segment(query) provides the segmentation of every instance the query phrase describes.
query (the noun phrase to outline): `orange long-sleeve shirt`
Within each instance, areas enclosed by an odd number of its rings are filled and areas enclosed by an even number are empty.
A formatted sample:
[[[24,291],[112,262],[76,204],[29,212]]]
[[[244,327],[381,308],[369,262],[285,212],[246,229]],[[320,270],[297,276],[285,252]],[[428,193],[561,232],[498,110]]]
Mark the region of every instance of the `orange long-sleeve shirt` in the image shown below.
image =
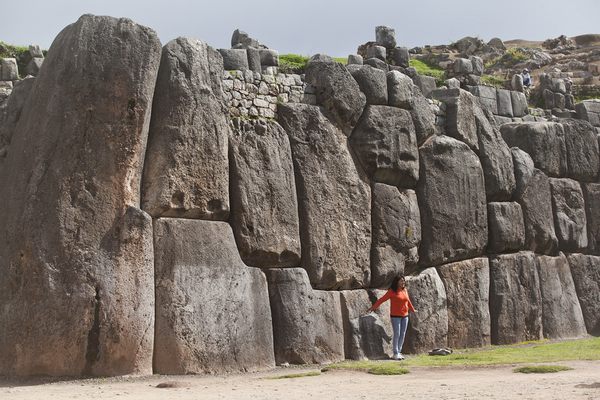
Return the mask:
[[[404,317],[408,315],[409,311],[416,312],[410,300],[408,293],[406,289],[399,290],[398,292],[394,292],[392,289],[388,289],[385,295],[383,296],[372,306],[373,310],[377,309],[382,304],[386,301],[390,299],[390,315],[393,317]]]

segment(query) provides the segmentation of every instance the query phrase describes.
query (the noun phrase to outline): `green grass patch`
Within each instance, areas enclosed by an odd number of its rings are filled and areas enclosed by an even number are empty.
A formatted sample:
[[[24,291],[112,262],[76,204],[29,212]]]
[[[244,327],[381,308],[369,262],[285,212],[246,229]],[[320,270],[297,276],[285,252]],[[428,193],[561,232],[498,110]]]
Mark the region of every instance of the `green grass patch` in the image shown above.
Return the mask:
[[[0,41],[0,59],[7,58],[15,58],[17,61],[19,72],[19,74],[23,76],[27,62],[30,60],[29,47],[12,45],[2,41]]]
[[[335,61],[344,65],[346,65],[348,61],[348,58],[346,57],[333,57],[333,58]]]
[[[345,361],[333,364],[323,369],[323,371],[334,370],[344,370],[361,371],[376,375],[401,375],[409,373],[409,371],[404,365],[397,361],[385,361],[365,360],[363,361]]]
[[[421,60],[415,59],[411,59],[409,62],[410,67],[412,67],[416,70],[418,74],[423,75],[434,77],[436,80],[436,84],[439,86],[443,85],[445,78],[445,71],[441,68],[434,65],[430,65],[425,62]]]
[[[485,75],[485,74],[481,76],[481,82],[490,86],[493,86],[499,88],[503,88],[505,80],[499,77],[492,75]]]
[[[305,377],[317,376],[321,375],[321,371],[308,371],[310,372],[296,373],[282,375],[264,378],[266,379],[270,379],[274,380],[281,379],[289,379]]]
[[[534,366],[528,366],[516,368],[512,371],[518,373],[523,373],[527,374],[534,373],[554,373],[564,371],[571,370],[574,369],[566,366],[556,365],[538,365]]]
[[[310,57],[296,54],[283,54],[279,56],[279,72],[289,74],[291,73],[298,74],[303,74]],[[347,57],[333,57],[334,61],[338,62],[345,65],[347,64]]]

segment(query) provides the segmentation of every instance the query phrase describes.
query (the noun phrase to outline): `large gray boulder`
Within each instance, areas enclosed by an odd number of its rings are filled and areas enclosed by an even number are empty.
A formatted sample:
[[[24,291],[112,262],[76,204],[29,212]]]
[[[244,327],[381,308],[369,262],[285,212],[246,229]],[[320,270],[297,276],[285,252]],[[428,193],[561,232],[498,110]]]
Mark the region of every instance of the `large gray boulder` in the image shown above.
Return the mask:
[[[477,100],[473,95],[466,91],[459,89],[449,89],[445,90],[435,90],[433,97],[443,102],[446,107],[446,122],[445,126],[447,135],[462,141],[475,151],[479,151],[479,143],[477,131],[478,129],[475,109],[478,108]]]
[[[443,283],[434,267],[426,269],[417,275],[407,277],[407,290],[417,313],[410,314],[408,327],[403,352],[412,354],[428,351],[434,348],[444,347],[448,346],[448,315],[446,291]]]
[[[534,252],[520,252],[519,253],[498,255],[490,259],[490,306],[491,328],[491,343],[496,344],[509,344],[542,339],[542,304],[539,279]]]
[[[586,220],[586,214],[583,195],[580,184],[576,181],[569,179],[562,179],[550,178],[550,184],[551,190],[555,229],[561,250],[569,251],[573,252],[587,247],[588,243]]]
[[[412,269],[418,261],[418,248],[421,238],[421,225],[419,209],[416,193],[411,190],[399,190],[395,187],[383,184],[374,183],[372,190],[372,241],[371,264],[371,287],[377,287],[381,288],[388,287],[394,277],[404,272],[406,266]]]
[[[509,90],[503,89],[497,89],[497,97],[498,115],[508,117],[513,117],[513,108],[511,94]]]
[[[553,339],[564,338],[572,338],[585,336],[587,332],[580,305],[567,259],[561,252],[558,257],[544,256],[537,256],[536,260],[540,282],[540,288],[542,297],[543,323],[544,337]]]
[[[0,115],[0,168],[5,158],[8,153],[10,144],[18,123],[24,111],[35,81],[34,77],[29,77],[16,82],[6,102],[4,113]]]
[[[471,258],[483,254],[487,241],[487,210],[483,172],[478,158],[467,145],[455,139],[445,136],[435,136],[424,144],[420,149],[420,178],[417,188],[422,225],[422,241],[419,250],[421,264],[426,266],[437,265],[456,260]]]
[[[528,122],[524,123],[515,123],[503,124],[500,129],[505,142],[511,147],[517,147],[529,154],[534,162],[535,167],[541,170],[548,175],[554,177],[564,176],[566,165],[566,152],[564,138],[564,131],[561,124],[552,122]]]
[[[14,81],[19,79],[19,73],[17,60],[14,58],[0,58],[0,81]]]
[[[388,101],[388,94],[386,72],[368,65],[364,65],[357,68],[349,69],[353,77],[357,82],[361,91],[365,94],[367,104],[382,105],[387,105]]]
[[[300,263],[300,243],[297,199],[290,145],[286,132],[277,122],[261,120],[251,121],[237,120],[237,126],[230,139],[231,175],[231,223],[242,260],[248,265],[258,267],[298,267]]]
[[[346,289],[368,287],[370,275],[369,258],[371,238],[371,196],[368,178],[356,165],[348,148],[347,137],[327,119],[318,107],[309,105],[288,103],[280,105],[278,113],[280,123],[289,135],[293,159],[298,200],[302,254],[302,266],[306,268],[314,287],[320,289]]]
[[[367,106],[355,129],[350,137],[350,142],[364,169],[373,181],[406,188],[414,187],[419,177],[419,167],[417,141],[411,116],[408,111],[388,106]]]
[[[482,257],[448,264],[438,267],[438,272],[444,284],[447,297],[448,321],[448,345],[455,348],[478,347],[490,345],[490,328],[489,295],[490,279],[488,258]]]
[[[497,90],[495,87],[480,85],[475,86],[469,86],[468,88],[470,92],[478,98],[480,103],[482,107],[490,112],[495,115],[498,115],[498,109]]]
[[[528,114],[529,110],[528,107],[528,103],[526,95],[520,91],[516,91],[514,90],[510,92],[511,96],[512,108],[512,112],[514,117],[523,117]],[[522,77],[519,74],[514,76]],[[521,83],[522,86],[522,80]]]
[[[413,95],[413,88],[415,87],[410,77],[398,71],[392,70],[387,73],[388,103],[391,106],[403,108],[409,110],[411,107],[411,103]]]
[[[594,127],[585,121],[569,120],[565,120],[562,124],[564,130],[567,170],[567,177],[581,181],[594,182],[597,178],[600,166],[600,159],[598,147],[598,141]]]
[[[395,48],[396,46],[395,29],[385,26],[376,26],[376,43],[379,45],[389,49]]]
[[[408,48],[404,47],[396,47],[390,50],[390,58],[393,65],[402,67],[407,68],[409,67],[410,58],[410,54]]]
[[[516,185],[515,182],[513,161],[510,149],[502,138],[500,131],[490,123],[490,118],[494,117],[487,111],[483,111],[477,105],[474,109],[477,129],[477,134],[479,146],[479,155],[484,174],[486,194],[488,201],[507,201],[511,199]]]
[[[344,329],[340,301],[340,292],[334,291],[321,291],[312,289],[305,270],[300,268],[290,268],[286,269],[271,269],[267,270],[269,293],[273,323],[275,358],[277,364],[289,363],[294,364],[327,363],[340,361],[344,359]]]
[[[515,170],[516,187],[515,198],[522,208],[525,227],[525,249],[544,254],[554,254],[558,248],[558,242],[553,221],[552,198],[549,179],[543,172],[535,168],[532,160],[527,153],[517,148],[511,148]]]
[[[410,110],[414,125],[418,143],[422,144],[430,137],[436,133],[436,116],[429,102],[423,95],[418,87],[414,86],[413,89],[413,94],[410,103]]]
[[[223,66],[224,70],[248,70],[249,68],[248,57],[246,49],[220,49],[218,50],[222,57]]]
[[[142,186],[142,205],[144,210],[154,217],[178,217],[217,220],[227,220],[229,215],[229,187],[228,138],[230,131],[224,108],[221,82],[223,74],[221,55],[204,43],[195,39],[179,38],[164,45],[155,95]]]
[[[227,223],[221,222],[184,219],[161,218],[154,221],[154,232],[156,303],[156,325],[154,360],[154,372],[161,374],[180,374],[257,370],[274,367],[273,333],[266,277],[259,269],[246,267],[239,256],[231,228]]]
[[[598,127],[600,126],[600,101],[595,99],[593,100],[586,100],[579,103],[575,105],[575,109],[577,113],[577,117],[582,120],[590,122],[591,125]]]
[[[595,184],[589,183],[587,184],[582,184],[586,214],[588,238],[588,249],[595,254],[600,254],[600,184]]]
[[[306,83],[314,87],[318,104],[324,107],[332,121],[339,128],[348,136],[349,136],[360,117],[366,102],[366,97],[361,91],[359,85],[348,71],[344,65],[334,62],[310,61],[306,68],[305,79]]]
[[[437,86],[436,82],[436,78],[429,76],[416,74],[413,78],[413,83],[419,88],[422,94],[426,97],[430,97],[430,94],[435,90]]]
[[[341,310],[344,326],[344,336],[345,358],[354,360],[375,359],[388,359],[392,352],[392,337],[393,333],[391,324],[389,308],[389,301],[386,302],[374,312],[367,313],[368,309],[376,300],[384,295],[386,291],[380,290],[349,290],[340,292],[341,302]]]
[[[488,251],[495,254],[512,251],[519,250],[524,247],[525,237],[525,228],[521,206],[515,202],[492,202],[488,204],[488,224],[489,230]]]
[[[84,15],[75,23],[62,30],[54,41],[21,115],[0,175],[1,187],[11,189],[0,191],[4,211],[0,216],[1,243],[0,254],[0,375],[51,375],[58,376],[152,374],[153,329],[154,317],[152,222],[148,215],[139,210],[139,191],[151,106],[160,58],[160,42],[155,32],[130,20]]]
[[[600,308],[600,257],[580,254],[569,254],[568,260],[577,294],[588,333],[595,336],[600,335],[600,313],[597,312]]]

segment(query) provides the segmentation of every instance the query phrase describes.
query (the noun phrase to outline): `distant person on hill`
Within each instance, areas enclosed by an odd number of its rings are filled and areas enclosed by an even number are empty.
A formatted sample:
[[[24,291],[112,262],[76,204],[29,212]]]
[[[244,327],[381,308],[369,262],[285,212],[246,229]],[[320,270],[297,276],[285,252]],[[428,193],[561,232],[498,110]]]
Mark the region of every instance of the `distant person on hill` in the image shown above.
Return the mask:
[[[374,311],[389,299],[391,303],[390,308],[390,314],[393,330],[393,359],[399,360],[403,360],[402,349],[409,319],[408,316],[409,312],[416,312],[411,302],[406,287],[405,277],[401,275],[395,277],[392,282],[389,290],[368,309],[368,313]]]
[[[532,86],[532,79],[530,75],[530,71],[526,68],[522,71],[523,85],[526,88],[528,88]]]

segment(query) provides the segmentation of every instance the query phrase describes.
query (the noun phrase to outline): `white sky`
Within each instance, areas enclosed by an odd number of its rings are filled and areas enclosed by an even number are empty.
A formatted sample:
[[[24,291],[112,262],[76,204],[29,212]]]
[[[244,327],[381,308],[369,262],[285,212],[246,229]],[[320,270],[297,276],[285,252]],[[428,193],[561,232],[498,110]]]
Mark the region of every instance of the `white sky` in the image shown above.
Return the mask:
[[[394,27],[399,45],[411,47],[428,44],[447,44],[465,36],[478,36],[487,41],[491,38],[541,40],[565,34],[571,36],[588,33],[600,33],[600,0],[506,0],[502,1],[478,0],[294,0],[163,0],[0,0],[0,40],[19,45],[37,44],[47,49],[59,31],[85,13],[130,18],[157,31],[163,44],[179,36],[187,36],[204,40],[215,48],[229,47],[232,31],[238,27],[281,53],[297,53],[307,55],[318,53],[342,56],[355,52],[358,45],[375,38],[374,29],[378,24]]]

